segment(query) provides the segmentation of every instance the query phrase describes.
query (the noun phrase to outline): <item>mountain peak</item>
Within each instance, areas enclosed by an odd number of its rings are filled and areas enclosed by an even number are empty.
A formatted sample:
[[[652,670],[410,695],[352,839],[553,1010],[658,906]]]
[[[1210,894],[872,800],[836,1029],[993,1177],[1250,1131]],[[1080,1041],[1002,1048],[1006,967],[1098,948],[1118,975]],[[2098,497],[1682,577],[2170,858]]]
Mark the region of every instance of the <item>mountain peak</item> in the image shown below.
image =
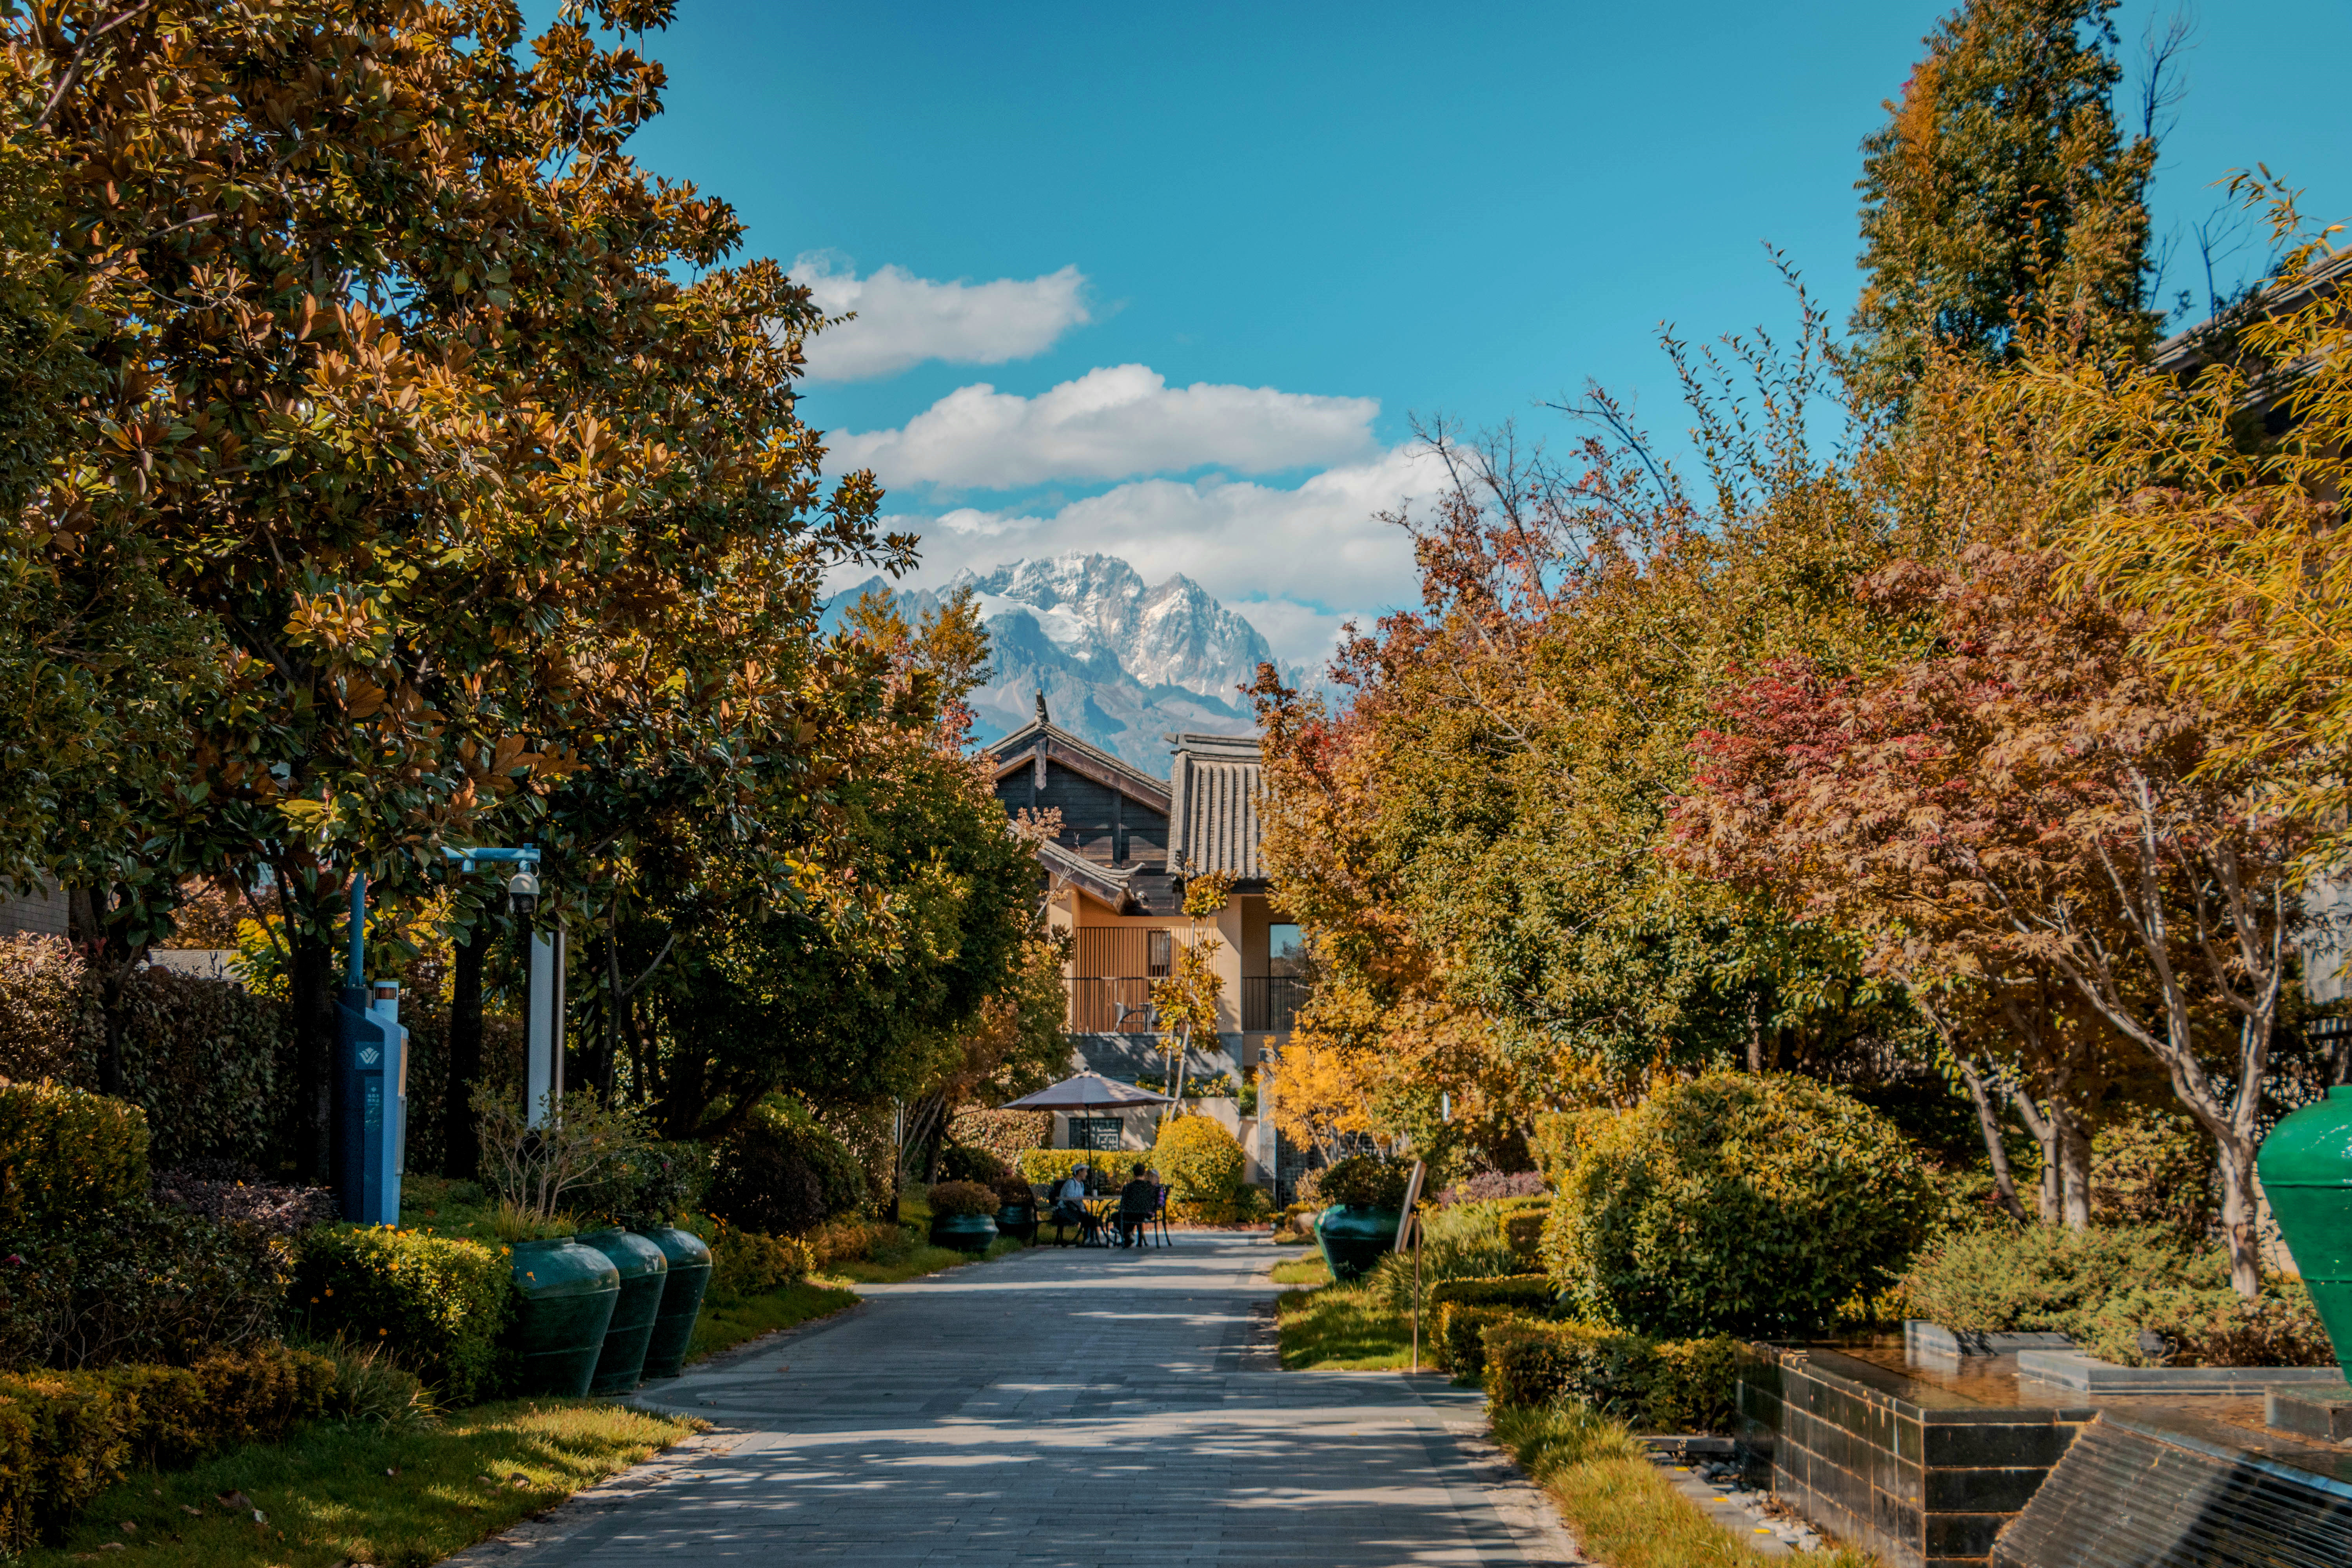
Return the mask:
[[[992,740],[1033,721],[1037,691],[1045,691],[1056,723],[1150,773],[1164,771],[1169,756],[1164,732],[1250,729],[1253,718],[1240,692],[1273,651],[1256,629],[1181,574],[1150,584],[1124,559],[1097,552],[1072,552],[1049,557],[1016,559],[982,571],[959,570],[940,591],[899,593],[919,613],[959,587],[972,589],[992,641],[992,679],[971,700],[981,740]],[[879,579],[836,599],[844,605]]]

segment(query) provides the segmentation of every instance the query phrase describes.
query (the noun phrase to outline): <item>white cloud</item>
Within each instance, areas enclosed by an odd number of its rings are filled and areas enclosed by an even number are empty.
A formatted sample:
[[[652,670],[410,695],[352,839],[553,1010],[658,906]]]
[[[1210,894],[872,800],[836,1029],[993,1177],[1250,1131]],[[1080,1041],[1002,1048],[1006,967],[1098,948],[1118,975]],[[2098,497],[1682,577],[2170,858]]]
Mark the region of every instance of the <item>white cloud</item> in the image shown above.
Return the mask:
[[[1153,479],[1123,484],[1041,515],[964,508],[936,517],[893,515],[887,525],[922,534],[920,583],[940,584],[961,566],[983,572],[1010,560],[1085,550],[1120,557],[1153,584],[1181,572],[1257,626],[1285,660],[1319,664],[1349,614],[1367,619],[1386,608],[1418,604],[1418,584],[1409,537],[1374,515],[1435,496],[1444,481],[1433,460],[1401,448],[1324,470],[1288,489],[1213,476],[1191,482]]]
[[[1003,279],[979,283],[929,280],[888,265],[861,279],[852,270],[835,271],[833,259],[821,253],[799,257],[792,271],[829,317],[855,311],[857,318],[821,331],[808,343],[809,378],[815,381],[855,381],[889,375],[928,360],[992,365],[1042,353],[1070,329],[1092,320],[1084,297],[1087,279],[1073,265],[1031,279]]]
[[[887,488],[923,483],[961,489],[1003,489],[1049,482],[1115,479],[1213,466],[1247,474],[1362,459],[1376,450],[1370,429],[1378,400],[1205,384],[1173,389],[1148,365],[1102,367],[1030,399],[982,384],[959,388],[896,430],[830,435],[835,468],[874,468]]]

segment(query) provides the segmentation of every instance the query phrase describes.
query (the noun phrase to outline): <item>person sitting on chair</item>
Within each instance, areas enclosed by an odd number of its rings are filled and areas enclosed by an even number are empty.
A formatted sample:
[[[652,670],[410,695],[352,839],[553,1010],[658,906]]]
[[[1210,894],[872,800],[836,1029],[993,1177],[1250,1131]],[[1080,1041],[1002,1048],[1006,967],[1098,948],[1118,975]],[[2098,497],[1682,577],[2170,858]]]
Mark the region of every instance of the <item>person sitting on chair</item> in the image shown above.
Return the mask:
[[[1131,1179],[1121,1189],[1117,1217],[1121,1247],[1130,1247],[1137,1244],[1139,1233],[1150,1220],[1158,1205],[1158,1187],[1149,1177],[1147,1167],[1138,1163],[1133,1168]]]
[[[1052,1216],[1057,1225],[1073,1225],[1078,1227],[1082,1244],[1092,1245],[1097,1226],[1095,1217],[1085,1206],[1088,1167],[1082,1165],[1075,1168],[1056,1191],[1055,1206]]]

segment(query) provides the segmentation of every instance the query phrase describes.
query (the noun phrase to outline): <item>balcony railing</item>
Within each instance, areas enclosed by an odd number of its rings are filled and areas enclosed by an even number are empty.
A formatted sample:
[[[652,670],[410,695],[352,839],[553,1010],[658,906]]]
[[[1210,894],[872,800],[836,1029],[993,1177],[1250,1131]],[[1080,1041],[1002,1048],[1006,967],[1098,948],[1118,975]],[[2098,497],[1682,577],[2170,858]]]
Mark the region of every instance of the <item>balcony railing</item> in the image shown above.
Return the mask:
[[[1294,976],[1244,977],[1242,982],[1242,1028],[1246,1032],[1290,1033],[1296,1026],[1296,1016],[1307,998],[1307,982]]]
[[[1069,994],[1068,1029],[1080,1033],[1150,1033],[1157,1028],[1157,1016],[1150,1002],[1151,977],[1074,977],[1067,981]]]
[[[1067,980],[1069,1005],[1067,1028],[1078,1033],[1149,1033],[1156,1030],[1159,1021],[1150,996],[1153,976],[1080,976]],[[1296,1015],[1307,999],[1307,982],[1293,976],[1245,977],[1241,982],[1241,1028],[1247,1033],[1289,1033],[1295,1026]]]

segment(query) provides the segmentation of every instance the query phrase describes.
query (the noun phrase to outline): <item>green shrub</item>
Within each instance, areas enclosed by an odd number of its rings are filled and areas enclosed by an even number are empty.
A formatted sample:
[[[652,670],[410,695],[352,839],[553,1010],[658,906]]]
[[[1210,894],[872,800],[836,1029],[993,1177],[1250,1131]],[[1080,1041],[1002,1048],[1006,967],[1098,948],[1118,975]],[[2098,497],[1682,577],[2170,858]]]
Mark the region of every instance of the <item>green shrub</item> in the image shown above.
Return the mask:
[[[698,1207],[710,1182],[711,1152],[700,1144],[678,1140],[649,1142],[629,1152],[623,1169],[611,1184],[605,1205],[615,1222],[625,1228],[644,1230],[675,1223],[677,1217]]]
[[[951,1145],[983,1150],[995,1155],[1008,1169],[1016,1168],[1023,1152],[1044,1148],[1051,1131],[1051,1116],[1049,1112],[1008,1110],[981,1106],[965,1106],[953,1112],[945,1133]]]
[[[1390,1209],[1401,1208],[1409,1179],[1409,1165],[1374,1154],[1349,1155],[1313,1175],[1313,1196],[1323,1205],[1363,1205]]]
[[[225,1225],[142,1199],[79,1213],[43,1232],[16,1232],[0,1248],[0,1352],[9,1365],[89,1368],[135,1361],[184,1365],[215,1349],[243,1347],[277,1337],[286,1286],[285,1247],[252,1226]]]
[[[373,1426],[395,1431],[415,1428],[439,1414],[419,1375],[392,1359],[383,1342],[358,1347],[340,1339],[321,1345],[319,1352],[333,1363],[334,1382],[328,1393],[327,1415],[348,1426]]]
[[[357,1346],[381,1342],[395,1362],[416,1373],[449,1405],[467,1403],[492,1393],[498,1356],[497,1341],[514,1310],[511,1263],[505,1250],[480,1242],[375,1227],[343,1226],[315,1230],[303,1237],[293,1291],[295,1313],[317,1339],[341,1338]]]
[[[1521,1270],[1522,1263],[1505,1233],[1501,1207],[1495,1203],[1476,1203],[1420,1212],[1423,1233],[1417,1261],[1412,1251],[1381,1257],[1373,1273],[1374,1289],[1393,1308],[1405,1310],[1412,1305],[1416,1277],[1425,1292],[1433,1283],[1516,1275]]]
[[[1543,1405],[1573,1399],[1645,1432],[1727,1432],[1735,1415],[1738,1340],[1728,1334],[1681,1340],[1661,1340],[1589,1324],[1513,1318],[1485,1330],[1486,1385],[1490,1400],[1497,1406]]]
[[[1516,1255],[1531,1260],[1538,1256],[1543,1230],[1549,1220],[1549,1199],[1546,1207],[1507,1214],[1503,1217],[1506,1240]]]
[[[1436,1365],[1451,1373],[1455,1383],[1471,1385],[1482,1382],[1485,1369],[1484,1334],[1486,1329],[1515,1318],[1532,1315],[1519,1308],[1507,1305],[1475,1305],[1451,1300],[1433,1308],[1426,1318],[1433,1325],[1430,1339]]]
[[[2099,1128],[2094,1136],[2090,1176],[2093,1221],[2103,1226],[2159,1229],[2187,1248],[2200,1246],[2215,1215],[2215,1146],[2189,1116],[2147,1110]]]
[[[97,1494],[123,1478],[133,1465],[180,1465],[216,1448],[280,1437],[293,1426],[322,1413],[333,1384],[334,1364],[325,1357],[273,1345],[246,1352],[215,1354],[187,1369],[134,1366],[82,1372],[47,1371],[0,1375],[0,1551],[17,1553],[68,1521]]]
[[[1009,1166],[994,1153],[983,1148],[951,1145],[941,1151],[938,1167],[939,1178],[943,1181],[973,1182],[992,1186],[1009,1171]]]
[[[1585,1318],[1654,1333],[1733,1332],[1754,1336],[1813,1331],[1833,1321],[1841,1303],[1882,1289],[1907,1263],[1933,1211],[1934,1192],[1914,1152],[1890,1123],[1847,1096],[1801,1078],[1717,1073],[1660,1089],[1631,1111],[1581,1123],[1576,1163],[1560,1182],[1544,1246],[1548,1268]]]
[[[723,1226],[712,1245],[712,1271],[709,1289],[714,1297],[735,1300],[765,1294],[800,1283],[818,1264],[815,1250],[808,1239],[772,1237]]]
[[[758,1107],[717,1149],[715,1170],[706,1204],[709,1211],[740,1228],[777,1236],[803,1234],[835,1216],[859,1212],[867,1201],[866,1176],[858,1159],[842,1141],[793,1102],[773,1097]]]
[[[0,1085],[0,1227],[11,1232],[75,1220],[95,1210],[114,1208],[144,1201],[149,1184],[149,1132],[144,1113],[126,1102],[46,1081]]]
[[[1202,1224],[1224,1224],[1237,1218],[1234,1205],[1242,1186],[1246,1160],[1240,1143],[1221,1123],[1207,1116],[1185,1115],[1165,1123],[1150,1153],[1150,1162],[1170,1189],[1171,1209],[1181,1209],[1181,1217]]]
[[[1001,1205],[992,1187],[971,1181],[948,1181],[932,1185],[928,1191],[928,1203],[934,1217],[993,1215]]]
[[[1912,1315],[1959,1331],[2065,1331],[2060,1326],[2126,1289],[2143,1285],[2212,1284],[2210,1278],[2190,1279],[2191,1263],[2167,1231],[2151,1227],[2070,1229],[2062,1226],[2002,1223],[1949,1236],[1923,1253],[1903,1279]]]

